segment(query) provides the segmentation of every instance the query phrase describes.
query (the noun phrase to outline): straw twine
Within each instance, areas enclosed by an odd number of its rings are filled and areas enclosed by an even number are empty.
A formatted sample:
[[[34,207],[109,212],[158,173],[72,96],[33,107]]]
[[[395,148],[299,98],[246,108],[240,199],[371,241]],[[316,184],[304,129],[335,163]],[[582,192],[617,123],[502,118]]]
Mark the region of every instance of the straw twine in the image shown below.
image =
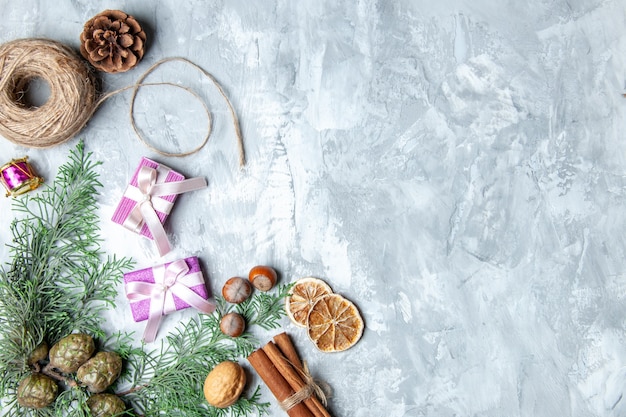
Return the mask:
[[[298,404],[304,401],[313,395],[316,395],[323,405],[327,407],[327,399],[330,395],[331,391],[330,387],[326,382],[315,380],[310,373],[307,362],[303,360],[303,367],[301,370],[299,367],[288,361],[292,366],[301,376],[305,385],[299,390],[278,404],[285,411],[290,410]]]
[[[87,122],[95,110],[96,104],[96,96],[95,79],[87,66],[72,50],[60,43],[43,39],[24,39],[9,42],[0,46],[0,133],[12,142],[29,147],[44,148],[63,143],[78,133]],[[40,78],[47,82],[50,89],[50,96],[47,102],[40,107],[31,107],[22,102],[21,94],[30,81]]]
[[[186,156],[198,151],[207,143],[211,133],[211,114],[205,101],[194,91],[186,87],[169,82],[145,83],[144,79],[158,67],[166,62],[179,61],[190,65],[211,81],[225,101],[229,109],[237,139],[240,166],[246,164],[242,137],[237,116],[223,89],[213,76],[189,60],[177,57],[166,58],[152,65],[139,79],[135,84],[99,96],[96,87],[96,80],[86,61],[82,60],[72,49],[59,42],[47,39],[30,38],[16,40],[0,45],[0,134],[12,142],[23,146],[35,148],[46,148],[58,145],[67,141],[76,135],[86,124],[100,105],[109,98],[119,93],[133,89],[129,114],[132,127],[139,139],[150,149],[164,156]],[[198,146],[192,150],[176,153],[163,151],[154,146],[143,137],[136,125],[134,117],[135,99],[140,87],[165,85],[182,89],[194,96],[203,106],[207,116],[208,124],[206,135]],[[31,106],[23,101],[23,94],[29,83],[38,78],[48,83],[50,90],[50,95],[47,101],[39,107]]]

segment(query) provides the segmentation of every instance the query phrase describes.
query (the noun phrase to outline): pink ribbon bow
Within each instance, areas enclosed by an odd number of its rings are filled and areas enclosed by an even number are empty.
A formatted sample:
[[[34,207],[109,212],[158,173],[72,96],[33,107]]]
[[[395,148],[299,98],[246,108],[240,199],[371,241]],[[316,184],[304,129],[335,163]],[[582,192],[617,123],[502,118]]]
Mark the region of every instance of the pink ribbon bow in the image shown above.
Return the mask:
[[[171,182],[157,182],[158,173],[156,169],[146,166],[141,166],[137,176],[138,187],[128,186],[125,196],[132,200],[137,202],[123,224],[127,229],[139,233],[145,223],[153,237],[160,255],[164,255],[170,251],[171,247],[164,228],[156,212],[169,214],[174,204],[166,199],[156,197],[175,195],[207,187],[206,179],[200,177]]]
[[[150,299],[149,315],[143,337],[144,341],[149,342],[154,341],[163,315],[176,310],[174,296],[202,312],[208,314],[212,313],[216,307],[214,303],[206,300],[189,288],[197,285],[204,284],[204,279],[201,272],[189,273],[189,268],[185,260],[178,260],[166,266],[162,265],[153,268],[154,283],[140,281],[128,282],[125,286],[127,298],[132,302]]]

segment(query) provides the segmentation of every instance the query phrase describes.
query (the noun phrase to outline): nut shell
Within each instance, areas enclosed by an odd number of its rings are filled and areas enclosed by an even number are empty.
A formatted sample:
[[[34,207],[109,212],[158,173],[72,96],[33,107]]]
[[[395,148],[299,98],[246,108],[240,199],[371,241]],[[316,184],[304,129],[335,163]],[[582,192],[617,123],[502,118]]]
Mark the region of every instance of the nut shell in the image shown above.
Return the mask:
[[[277,281],[277,275],[276,271],[272,268],[268,266],[259,265],[252,268],[249,273],[249,280],[255,288],[262,292],[266,292],[273,288]]]
[[[252,287],[249,281],[244,279],[240,277],[232,277],[226,281],[222,289],[222,295],[227,302],[231,303],[238,304],[244,301],[249,298],[252,292]]]
[[[238,337],[242,334],[245,329],[245,319],[239,313],[232,312],[223,316],[220,322],[220,328],[223,333],[232,337]]]
[[[246,377],[244,369],[237,363],[229,361],[224,361],[217,365],[208,375],[205,381],[203,390],[206,399],[209,404],[218,408],[225,408],[235,403],[239,398],[246,383]]]

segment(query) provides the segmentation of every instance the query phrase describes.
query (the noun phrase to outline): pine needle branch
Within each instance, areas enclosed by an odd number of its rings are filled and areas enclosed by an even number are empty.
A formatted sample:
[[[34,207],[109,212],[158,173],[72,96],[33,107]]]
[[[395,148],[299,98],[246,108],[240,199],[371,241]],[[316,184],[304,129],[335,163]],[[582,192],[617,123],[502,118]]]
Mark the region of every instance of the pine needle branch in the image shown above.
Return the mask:
[[[91,161],[91,154],[85,152],[82,140],[70,154],[67,162],[61,166],[52,185],[45,185],[35,192],[13,200],[13,211],[19,216],[10,223],[12,242],[8,245],[11,261],[4,267],[0,267],[0,327],[3,331],[0,335],[0,395],[2,410],[7,416],[51,417],[74,411],[66,409],[65,400],[70,393],[60,395],[54,406],[38,410],[29,410],[21,407],[14,401],[18,382],[31,371],[27,360],[31,352],[44,340],[50,345],[73,331],[79,331],[102,337],[104,333],[101,328],[103,310],[114,305],[116,283],[120,283],[123,272],[133,265],[129,259],[105,258],[100,245],[96,198],[101,187],[96,169],[100,163]]]
[[[258,347],[258,340],[248,331],[239,337],[233,338],[222,333],[219,326],[221,317],[232,308],[222,297],[217,297],[217,311],[209,315],[202,314],[180,326],[169,334],[158,349],[151,352],[128,356],[129,368],[141,372],[142,377],[129,373],[120,380],[120,386],[124,385],[128,388],[117,392],[130,402],[143,416],[178,415],[188,417],[232,417],[245,416],[254,413],[258,415],[266,414],[270,403],[261,402],[259,387],[248,397],[242,397],[233,405],[225,409],[216,408],[209,405],[204,398],[202,387],[205,379],[210,370],[222,361],[236,361],[247,356]],[[255,293],[243,307],[245,319],[251,320],[247,327],[258,325],[265,329],[273,329],[279,327],[279,319],[285,315],[282,301],[288,290],[287,285],[272,293]]]
[[[279,285],[277,290],[278,294],[273,294],[266,292],[260,292],[254,297],[249,298],[235,307],[236,311],[244,317],[248,326],[258,325],[264,329],[269,330],[278,327],[280,318],[285,314],[283,306],[284,300],[294,283]]]
[[[272,293],[258,293],[243,303],[234,307],[218,296],[218,310],[212,314],[198,316],[181,325],[164,339],[159,348],[148,352],[145,345],[134,346],[134,335],[118,333],[107,339],[101,327],[104,310],[115,307],[116,288],[125,270],[129,270],[133,263],[127,258],[106,257],[101,252],[96,201],[98,189],[102,187],[95,169],[100,163],[92,162],[81,141],[62,167],[52,185],[14,200],[13,209],[19,216],[9,224],[12,242],[9,246],[11,259],[5,267],[0,267],[0,402],[3,417],[88,417],[90,413],[85,402],[89,395],[84,388],[72,387],[62,390],[52,406],[40,409],[27,409],[16,404],[18,382],[32,371],[28,359],[32,351],[44,340],[50,345],[73,331],[89,333],[101,342],[100,348],[118,352],[125,364],[122,374],[113,388],[131,407],[125,414],[146,417],[173,415],[184,417],[235,417],[267,414],[270,404],[261,400],[259,387],[226,409],[213,408],[204,400],[202,386],[208,372],[217,364],[226,360],[236,361],[249,355],[260,343],[248,329],[241,337],[234,338],[224,335],[219,326],[221,316],[234,308],[247,320],[247,329],[258,326],[266,330],[277,328],[281,317],[285,315],[283,300],[291,287],[282,285]]]

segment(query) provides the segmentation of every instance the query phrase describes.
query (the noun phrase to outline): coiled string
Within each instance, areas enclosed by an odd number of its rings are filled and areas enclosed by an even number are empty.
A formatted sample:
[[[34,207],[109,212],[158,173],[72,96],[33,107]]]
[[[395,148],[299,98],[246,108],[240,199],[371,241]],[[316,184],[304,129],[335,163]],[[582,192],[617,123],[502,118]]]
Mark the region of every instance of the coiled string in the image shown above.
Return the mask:
[[[114,95],[132,89],[131,107],[129,111],[131,124],[140,141],[153,151],[165,156],[182,157],[198,152],[208,142],[211,132],[211,113],[205,101],[192,89],[178,84],[166,82],[143,83],[147,76],[164,63],[175,61],[180,61],[190,65],[211,81],[225,101],[230,111],[237,141],[240,167],[245,165],[245,153],[238,119],[233,107],[221,86],[212,75],[194,63],[184,58],[176,57],[166,58],[155,63],[132,85],[98,96],[95,77],[86,62],[79,57],[72,49],[57,41],[47,39],[31,38],[16,40],[0,45],[0,134],[13,143],[32,148],[48,148],[65,142],[81,131],[101,104]],[[135,100],[140,87],[166,85],[182,89],[193,95],[203,106],[208,120],[207,133],[196,148],[178,153],[164,151],[154,146],[143,137],[136,125],[134,116]],[[23,93],[29,83],[38,78],[48,83],[50,90],[50,96],[44,104],[37,107],[31,106],[24,102]]]

